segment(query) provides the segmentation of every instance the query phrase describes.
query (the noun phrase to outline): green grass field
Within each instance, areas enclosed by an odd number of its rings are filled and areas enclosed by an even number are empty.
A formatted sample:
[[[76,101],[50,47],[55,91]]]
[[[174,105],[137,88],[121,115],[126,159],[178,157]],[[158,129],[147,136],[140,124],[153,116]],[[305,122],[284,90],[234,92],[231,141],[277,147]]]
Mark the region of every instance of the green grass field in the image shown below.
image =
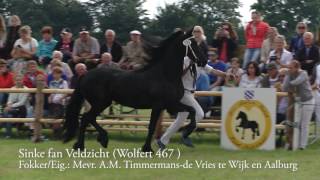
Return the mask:
[[[196,148],[191,149],[186,147],[179,143],[179,134],[175,135],[169,147],[181,150],[181,157],[178,161],[176,155],[171,159],[130,159],[137,162],[181,162],[199,160],[208,161],[214,163],[228,163],[229,160],[245,160],[249,163],[259,162],[263,164],[267,161],[273,161],[280,160],[284,162],[298,163],[298,169],[294,172],[290,169],[246,169],[243,171],[240,169],[233,169],[228,166],[223,169],[213,168],[203,169],[194,167],[191,169],[130,169],[123,168],[115,169],[75,169],[71,168],[64,171],[59,171],[59,169],[19,169],[19,160],[24,159],[19,157],[19,149],[24,148],[29,149],[37,148],[37,150],[47,152],[50,147],[54,148],[54,151],[63,151],[67,148],[71,148],[73,142],[68,144],[63,144],[59,141],[48,140],[41,143],[35,144],[22,137],[18,137],[10,139],[4,139],[2,133],[0,140],[0,179],[12,180],[15,179],[64,179],[68,180],[75,179],[109,179],[113,180],[122,179],[138,180],[159,179],[193,179],[197,180],[214,179],[270,179],[274,180],[291,179],[303,179],[314,180],[319,179],[320,171],[320,142],[315,143],[303,151],[290,152],[280,149],[273,151],[258,151],[254,150],[234,151],[228,151],[224,150],[219,147],[219,139],[217,133],[202,133],[201,136],[192,135]],[[108,149],[103,150],[111,152],[116,148],[139,148],[143,145],[145,133],[141,133],[133,134],[129,133],[111,132],[109,145]],[[100,147],[93,134],[88,136],[86,143],[87,149],[94,149],[98,150]],[[64,152],[64,157],[60,159],[55,159],[61,162],[73,162],[73,159],[67,158]],[[85,162],[93,162],[99,164],[102,159],[84,159]],[[41,162],[48,161],[53,158],[36,159]],[[117,159],[120,161],[124,159]]]

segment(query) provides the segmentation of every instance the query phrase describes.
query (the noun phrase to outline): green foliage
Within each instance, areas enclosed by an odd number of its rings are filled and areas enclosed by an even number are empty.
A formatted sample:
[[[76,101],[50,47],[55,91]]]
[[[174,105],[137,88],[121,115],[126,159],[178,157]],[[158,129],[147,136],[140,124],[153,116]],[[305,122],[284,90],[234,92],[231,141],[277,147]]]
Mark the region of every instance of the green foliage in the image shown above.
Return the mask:
[[[74,32],[78,32],[79,26],[86,26],[90,27],[92,24],[92,18],[88,15],[90,14],[86,11],[86,7],[76,0],[14,0],[3,0],[0,4],[0,13],[7,16],[17,14],[21,19],[23,25],[28,25],[32,27],[33,32],[33,36],[39,39],[40,37],[40,31],[43,26],[48,25],[52,26],[55,31],[56,35],[59,33],[62,28],[67,27],[71,28]]]

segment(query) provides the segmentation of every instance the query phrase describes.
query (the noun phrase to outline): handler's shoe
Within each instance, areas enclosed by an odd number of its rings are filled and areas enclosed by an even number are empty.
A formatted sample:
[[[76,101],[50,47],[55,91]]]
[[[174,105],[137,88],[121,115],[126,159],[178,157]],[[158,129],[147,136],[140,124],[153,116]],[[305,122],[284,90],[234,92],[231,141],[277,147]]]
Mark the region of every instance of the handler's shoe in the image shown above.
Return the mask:
[[[182,136],[181,140],[183,144],[187,146],[188,147],[189,147],[193,148],[194,146],[190,138],[188,137],[184,137]]]
[[[157,139],[157,144],[160,150],[163,151],[166,147],[166,145],[162,143],[160,139]]]

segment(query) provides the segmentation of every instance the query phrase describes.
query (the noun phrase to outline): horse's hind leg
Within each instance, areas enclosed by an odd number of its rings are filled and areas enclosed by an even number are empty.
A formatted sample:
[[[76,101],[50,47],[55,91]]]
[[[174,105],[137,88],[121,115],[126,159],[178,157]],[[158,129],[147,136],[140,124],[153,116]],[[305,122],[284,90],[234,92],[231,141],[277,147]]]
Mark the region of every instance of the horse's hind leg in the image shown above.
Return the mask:
[[[86,114],[83,114],[80,124],[80,128],[77,142],[73,145],[73,149],[77,149],[84,150],[84,140],[85,132],[86,128],[89,123],[89,113],[84,113]]]
[[[152,148],[151,147],[151,142],[156,126],[158,120],[162,110],[160,108],[154,109],[156,108],[153,108],[151,113],[151,117],[148,129],[148,133],[144,146],[142,147],[142,151],[145,152],[153,152]]]

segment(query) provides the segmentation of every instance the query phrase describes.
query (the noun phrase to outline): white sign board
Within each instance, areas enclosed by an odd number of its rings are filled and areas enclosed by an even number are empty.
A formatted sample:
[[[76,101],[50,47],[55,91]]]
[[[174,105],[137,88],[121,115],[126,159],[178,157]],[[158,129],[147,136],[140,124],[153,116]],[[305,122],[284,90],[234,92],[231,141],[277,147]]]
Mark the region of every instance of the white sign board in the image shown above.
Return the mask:
[[[245,149],[252,149],[271,150],[275,149],[275,138],[276,106],[276,90],[272,88],[223,88],[222,105],[222,117],[221,140],[221,148],[232,150]]]

